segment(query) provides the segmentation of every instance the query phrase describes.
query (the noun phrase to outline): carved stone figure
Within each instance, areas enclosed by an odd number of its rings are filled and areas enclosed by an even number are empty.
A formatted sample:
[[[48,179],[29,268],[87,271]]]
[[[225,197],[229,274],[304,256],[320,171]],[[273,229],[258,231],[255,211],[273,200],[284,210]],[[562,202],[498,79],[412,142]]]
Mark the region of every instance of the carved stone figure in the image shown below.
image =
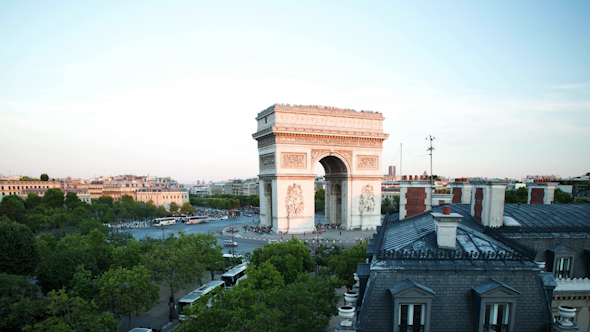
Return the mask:
[[[294,183],[293,185],[288,187],[287,191],[286,202],[286,208],[288,214],[298,214],[304,211],[304,203],[303,192],[301,186]]]
[[[373,212],[375,208],[375,197],[373,192],[373,188],[371,185],[367,184],[362,189],[362,190],[359,201],[359,212],[363,213],[364,212]]]

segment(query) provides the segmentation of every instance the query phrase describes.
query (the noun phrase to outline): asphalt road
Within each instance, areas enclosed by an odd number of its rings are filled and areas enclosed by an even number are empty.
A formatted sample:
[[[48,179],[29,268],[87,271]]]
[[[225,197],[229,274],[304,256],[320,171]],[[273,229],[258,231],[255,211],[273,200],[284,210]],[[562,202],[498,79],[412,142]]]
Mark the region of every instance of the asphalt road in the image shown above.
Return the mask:
[[[179,222],[177,224],[168,226],[164,230],[153,227],[125,229],[119,230],[128,232],[133,235],[136,240],[139,240],[147,237],[158,238],[168,237],[171,234],[177,234],[177,232],[182,231],[188,234],[199,233],[207,233],[214,232],[217,236],[218,231],[220,231],[225,227],[241,224],[249,223],[252,224],[254,219],[257,223],[258,219],[258,216],[250,217],[242,216],[235,219],[219,220],[213,221],[203,224],[195,224],[189,225]],[[245,252],[251,252],[255,249],[263,246],[263,243],[252,241],[240,241],[237,238],[238,246],[233,249],[238,253]],[[224,246],[223,253],[231,253],[232,249]],[[218,239],[218,245],[223,246],[223,239]]]

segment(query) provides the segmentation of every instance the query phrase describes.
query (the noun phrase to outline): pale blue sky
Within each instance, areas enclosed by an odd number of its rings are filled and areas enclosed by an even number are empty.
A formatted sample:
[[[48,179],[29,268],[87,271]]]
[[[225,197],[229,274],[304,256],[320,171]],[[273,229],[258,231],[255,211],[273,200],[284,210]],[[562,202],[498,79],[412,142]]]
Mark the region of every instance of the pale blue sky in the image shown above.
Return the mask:
[[[435,135],[434,173],[449,176],[521,177],[530,174],[557,174],[571,177],[590,171],[590,1],[168,1],[0,1],[0,172],[36,176],[44,172],[54,177],[132,174],[170,176],[182,182],[255,177],[258,173],[257,145],[250,135],[256,131],[255,114],[274,103],[315,104],[382,112],[386,118],[384,128],[391,135],[384,145],[383,173],[391,163],[399,166],[399,144],[404,143],[404,173],[419,174],[429,168],[426,136]]]

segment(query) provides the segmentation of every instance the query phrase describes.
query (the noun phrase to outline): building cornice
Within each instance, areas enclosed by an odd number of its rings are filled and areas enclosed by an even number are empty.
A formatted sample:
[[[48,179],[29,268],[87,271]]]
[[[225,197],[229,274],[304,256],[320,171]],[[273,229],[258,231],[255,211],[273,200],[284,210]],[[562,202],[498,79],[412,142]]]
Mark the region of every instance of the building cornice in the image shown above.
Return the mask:
[[[277,111],[287,111],[291,113],[300,113],[322,115],[336,115],[346,117],[353,117],[357,118],[359,117],[375,119],[384,119],[382,113],[370,111],[358,111],[350,109],[343,109],[331,106],[315,105],[299,105],[279,104],[275,104],[258,113],[256,120],[260,119],[267,115]]]

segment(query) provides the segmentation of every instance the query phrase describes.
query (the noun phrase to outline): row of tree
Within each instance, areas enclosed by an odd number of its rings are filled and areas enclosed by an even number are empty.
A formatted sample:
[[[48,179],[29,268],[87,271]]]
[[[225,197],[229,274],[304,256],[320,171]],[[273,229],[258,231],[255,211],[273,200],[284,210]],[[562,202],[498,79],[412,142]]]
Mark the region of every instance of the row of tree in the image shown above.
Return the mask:
[[[201,207],[205,207],[217,209],[238,209],[242,207],[259,207],[259,195],[254,194],[252,195],[234,195],[230,194],[214,195],[202,197],[195,195],[189,194],[190,205]]]
[[[65,195],[58,187],[47,190],[43,197],[30,193],[25,200],[15,195],[5,196],[0,204],[0,215],[5,215],[10,219],[27,225],[35,232],[50,229],[65,229],[70,231],[74,228],[86,234],[88,229],[98,227],[104,224],[114,224],[126,221],[148,220],[157,217],[169,216],[176,213],[193,213],[196,209],[187,202],[180,206],[173,202],[171,203],[168,211],[162,206],[156,206],[151,200],[147,202],[136,202],[131,195],[123,195],[120,201],[114,201],[112,197],[104,195],[95,200],[90,204],[80,200],[74,192],[69,192]]]

